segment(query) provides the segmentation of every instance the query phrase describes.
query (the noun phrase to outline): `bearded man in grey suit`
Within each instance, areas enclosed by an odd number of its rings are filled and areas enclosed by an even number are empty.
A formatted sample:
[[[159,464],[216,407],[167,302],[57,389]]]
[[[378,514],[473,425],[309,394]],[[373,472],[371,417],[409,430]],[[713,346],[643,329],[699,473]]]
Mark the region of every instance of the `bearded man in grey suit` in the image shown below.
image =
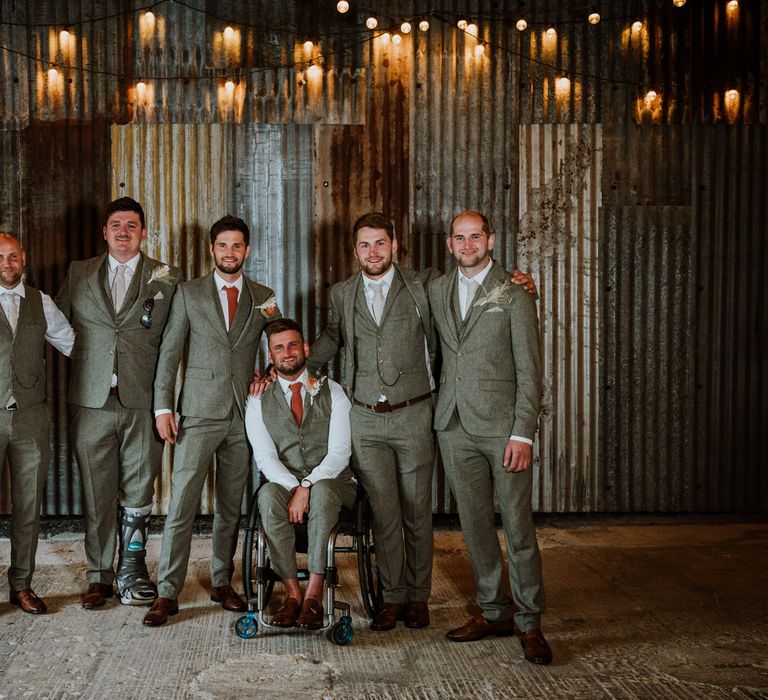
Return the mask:
[[[164,529],[158,573],[159,596],[142,622],[149,626],[160,626],[178,612],[178,599],[186,578],[194,520],[210,462],[216,455],[215,506],[211,565],[212,600],[233,611],[245,611],[245,604],[230,585],[243,492],[251,460],[243,420],[249,382],[253,379],[259,341],[265,324],[279,315],[273,291],[243,276],[241,267],[250,252],[249,229],[242,219],[227,215],[212,225],[210,232],[210,251],[215,269],[207,275],[181,285],[174,300],[160,351],[155,383],[156,426],[160,436],[170,444],[176,444],[170,505]],[[187,349],[186,369],[179,399],[180,422],[173,414],[175,379],[186,345]]]
[[[46,372],[45,345],[46,341],[66,355],[70,354],[75,342],[75,336],[67,320],[49,296],[25,284],[22,279],[26,263],[26,255],[18,240],[8,233],[0,232],[0,467],[8,456],[12,507],[11,528],[11,559],[8,573],[10,603],[31,614],[41,614],[47,612],[47,605],[30,587],[34,571],[43,488],[50,460],[49,410],[46,401]]]
[[[452,221],[447,245],[459,268],[430,284],[429,299],[441,343],[443,364],[434,424],[447,476],[455,496],[473,570],[482,617],[470,619],[465,625],[447,633],[447,638],[458,642],[473,641],[489,635],[512,636],[517,621],[526,660],[539,664],[550,664],[553,655],[539,627],[544,604],[541,562],[532,517],[532,444],[538,421],[541,379],[538,320],[535,299],[510,283],[508,273],[490,258],[495,242],[487,217],[474,211],[463,212]],[[509,562],[509,578],[516,611],[514,618],[503,580],[503,562],[495,525],[494,491],[501,515]]]
[[[121,603],[137,605],[150,604],[157,594],[145,566],[146,533],[152,508],[155,479],[160,470],[163,445],[155,433],[152,412],[152,385],[159,344],[178,278],[178,270],[145,255],[139,249],[147,234],[143,209],[139,203],[125,196],[108,204],[103,232],[109,251],[97,258],[72,263],[55,301],[73,326],[77,336],[72,358],[68,400],[72,407],[71,432],[74,453],[81,473],[86,528],[85,541],[89,587],[80,602],[85,609],[99,608],[114,594],[112,585],[115,578]],[[120,547],[117,575],[112,569],[119,524]]]

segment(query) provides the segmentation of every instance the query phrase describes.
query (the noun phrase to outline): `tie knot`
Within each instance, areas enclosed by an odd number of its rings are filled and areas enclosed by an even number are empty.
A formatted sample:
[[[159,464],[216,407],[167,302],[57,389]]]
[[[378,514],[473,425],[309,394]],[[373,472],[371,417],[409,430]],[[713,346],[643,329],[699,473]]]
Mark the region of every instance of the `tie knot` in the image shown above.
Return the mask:
[[[469,278],[462,277],[461,280],[464,285],[469,289],[473,289],[479,286],[478,282],[476,280]]]
[[[290,384],[289,387],[293,395],[300,393],[301,390],[303,386],[302,382],[295,382],[297,383]]]

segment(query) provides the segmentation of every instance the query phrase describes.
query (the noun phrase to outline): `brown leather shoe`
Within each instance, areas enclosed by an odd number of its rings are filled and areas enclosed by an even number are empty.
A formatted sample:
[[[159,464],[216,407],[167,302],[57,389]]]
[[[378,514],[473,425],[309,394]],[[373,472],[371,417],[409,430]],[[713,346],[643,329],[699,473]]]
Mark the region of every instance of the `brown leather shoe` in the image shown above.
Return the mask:
[[[81,604],[83,608],[88,610],[101,607],[106,603],[106,599],[113,597],[114,593],[112,585],[104,584],[95,582],[89,584],[87,591],[81,597]]]
[[[387,603],[375,616],[370,624],[369,629],[373,631],[388,631],[394,629],[397,622],[404,619],[405,605],[401,604]]]
[[[513,636],[515,628],[513,619],[511,618],[494,621],[489,621],[483,617],[471,618],[471,619],[461,627],[449,631],[446,636],[449,640],[457,642],[466,642],[475,641],[491,635],[502,637]]]
[[[525,659],[533,664],[546,665],[551,664],[553,657],[551,649],[540,629],[531,629],[521,634],[521,644],[524,651]]]
[[[321,629],[323,625],[323,620],[324,612],[322,603],[318,600],[314,598],[305,598],[301,611],[296,621],[296,627],[308,630],[314,630]]]
[[[430,618],[428,604],[424,601],[409,601],[406,605],[404,615],[404,623],[406,627],[414,629],[419,628],[424,628],[430,624]]]
[[[10,591],[10,604],[20,607],[23,612],[34,614],[43,614],[47,612],[47,607],[44,601],[36,595],[31,588],[27,588],[20,591]]]
[[[282,628],[289,628],[295,625],[301,609],[301,604],[294,598],[290,597],[285,599],[280,607],[270,621],[270,625]]]
[[[150,609],[143,618],[143,624],[147,626],[160,626],[166,623],[169,617],[178,614],[179,610],[177,600],[163,597],[157,597],[153,603]]]
[[[210,597],[211,601],[220,603],[224,609],[235,612],[245,612],[247,608],[245,603],[230,585],[225,585],[218,587],[214,587]]]

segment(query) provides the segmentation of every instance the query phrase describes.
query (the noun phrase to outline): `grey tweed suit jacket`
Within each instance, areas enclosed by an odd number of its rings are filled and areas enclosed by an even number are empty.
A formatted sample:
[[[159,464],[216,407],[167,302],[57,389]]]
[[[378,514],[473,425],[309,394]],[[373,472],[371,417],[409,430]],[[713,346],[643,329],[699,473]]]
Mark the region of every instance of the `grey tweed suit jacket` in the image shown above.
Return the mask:
[[[135,409],[151,409],[153,380],[161,338],[179,277],[178,269],[170,266],[167,274],[150,281],[164,264],[141,253],[141,261],[135,273],[141,277],[133,280],[128,290],[130,296],[138,283],[138,291],[132,303],[116,314],[106,285],[107,273],[107,253],[98,257],[72,263],[55,301],[76,331],[76,341],[71,357],[71,373],[68,397],[69,403],[88,408],[100,408],[106,403],[110,390],[116,355],[119,380],[119,400],[125,407]],[[153,299],[152,326],[146,329],[140,322],[146,299]]]
[[[222,419],[227,417],[231,408],[233,394],[242,417],[249,385],[253,378],[256,357],[260,337],[266,323],[279,317],[280,313],[275,305],[274,311],[257,308],[274,295],[272,290],[244,277],[244,283],[250,295],[250,304],[240,302],[231,329],[227,332],[218,293],[212,273],[181,284],[174,299],[160,349],[154,388],[154,409],[173,409],[176,375],[186,344],[188,348],[186,368],[179,403],[179,412],[186,416]]]
[[[430,283],[429,298],[434,320],[440,337],[443,362],[434,422],[435,430],[445,430],[455,409],[466,431],[473,435],[487,437],[516,435],[532,439],[535,435],[540,403],[541,368],[538,321],[535,299],[520,286],[512,284],[507,287],[503,301],[474,306],[465,322],[461,322],[458,309],[457,274],[455,270]],[[475,298],[475,303],[484,299],[494,288],[502,286],[510,276],[496,261]]]

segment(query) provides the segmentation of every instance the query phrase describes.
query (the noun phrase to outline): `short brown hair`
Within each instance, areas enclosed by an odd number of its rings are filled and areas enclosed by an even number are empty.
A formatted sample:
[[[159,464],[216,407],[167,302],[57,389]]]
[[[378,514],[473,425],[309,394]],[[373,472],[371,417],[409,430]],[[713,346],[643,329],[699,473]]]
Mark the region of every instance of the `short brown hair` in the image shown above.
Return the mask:
[[[390,240],[394,240],[394,224],[382,212],[370,212],[359,217],[354,224],[352,231],[353,244],[357,243],[357,232],[361,229],[365,227],[376,229],[381,229],[385,230]]]
[[[110,216],[116,212],[125,212],[129,211],[137,213],[139,215],[141,227],[142,229],[146,228],[145,223],[145,215],[143,209],[139,203],[130,197],[122,197],[110,202],[106,209],[104,219],[104,226],[106,226]]]
[[[229,215],[226,215],[213,224],[210,230],[210,243],[214,246],[217,236],[224,231],[240,231],[243,235],[246,246],[249,245],[250,235],[248,227],[241,218]]]
[[[267,337],[268,345],[269,347],[269,339],[275,334],[288,331],[296,331],[301,337],[302,341],[304,341],[304,335],[301,327],[295,320],[283,317],[270,322],[266,325],[264,330]]]

